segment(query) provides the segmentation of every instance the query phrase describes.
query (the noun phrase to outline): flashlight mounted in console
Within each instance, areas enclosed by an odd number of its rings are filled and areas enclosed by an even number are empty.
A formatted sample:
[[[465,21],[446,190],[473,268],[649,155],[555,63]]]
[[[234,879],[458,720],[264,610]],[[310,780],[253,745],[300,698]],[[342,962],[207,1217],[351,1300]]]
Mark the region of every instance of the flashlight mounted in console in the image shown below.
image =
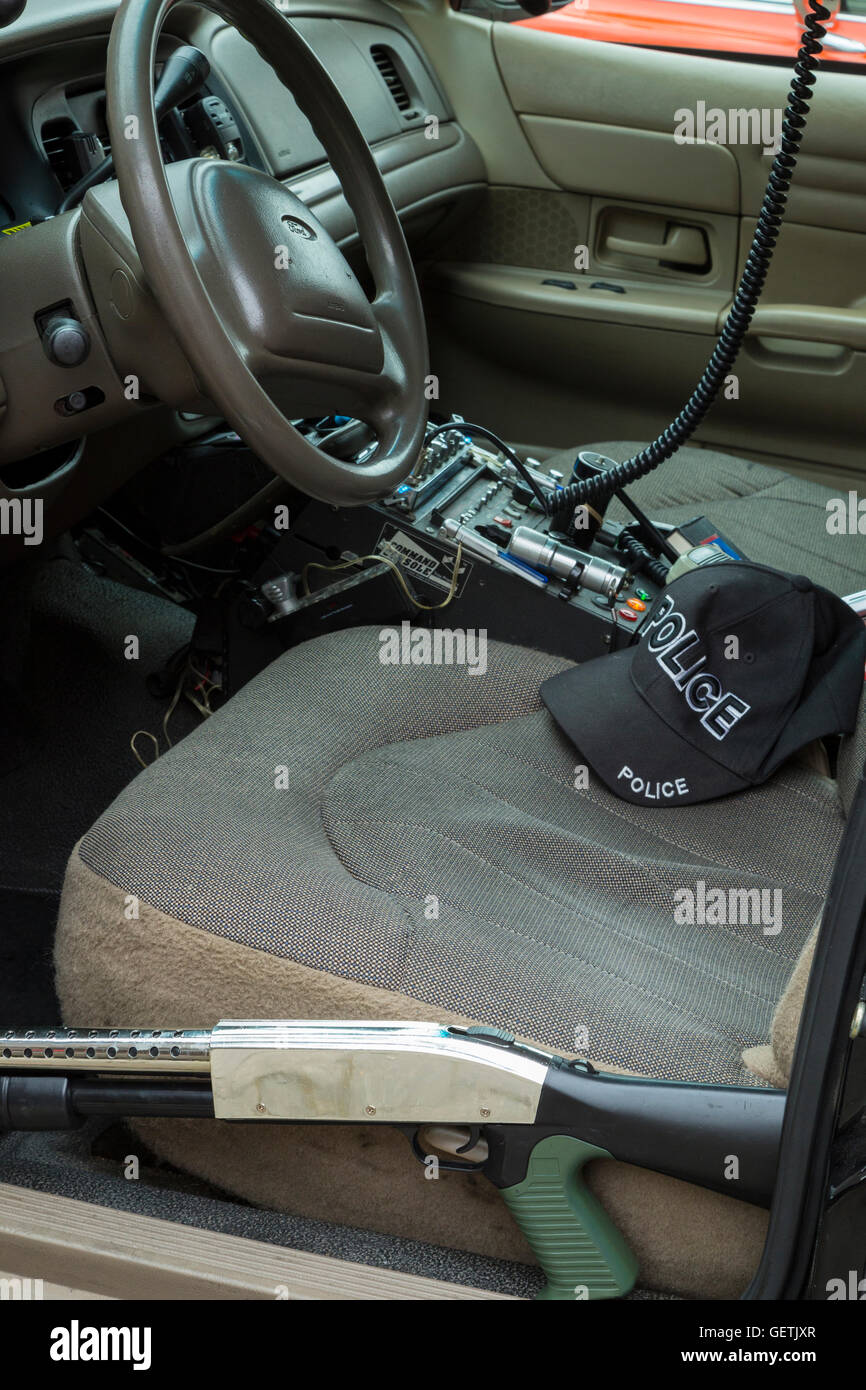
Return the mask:
[[[550,537],[525,526],[518,526],[509,540],[508,552],[516,559],[575,588],[585,588],[605,596],[612,602],[629,580],[628,570],[607,561],[558,542]]]

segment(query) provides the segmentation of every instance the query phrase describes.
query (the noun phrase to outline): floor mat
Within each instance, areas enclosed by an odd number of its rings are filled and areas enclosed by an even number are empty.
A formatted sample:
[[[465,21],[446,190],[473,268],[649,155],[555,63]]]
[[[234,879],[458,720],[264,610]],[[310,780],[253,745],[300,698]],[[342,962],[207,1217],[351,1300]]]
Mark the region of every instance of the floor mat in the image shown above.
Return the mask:
[[[6,681],[0,692],[0,712],[4,733],[0,755],[0,1023],[7,1027],[60,1021],[51,970],[52,939],[66,860],[77,840],[140,768],[129,743],[138,728],[159,733],[168,701],[150,696],[145,680],[190,639],[193,615],[162,598],[101,578],[73,559],[58,556],[5,582],[1,637]],[[175,742],[199,722],[194,710],[182,703],[171,718],[170,733]]]

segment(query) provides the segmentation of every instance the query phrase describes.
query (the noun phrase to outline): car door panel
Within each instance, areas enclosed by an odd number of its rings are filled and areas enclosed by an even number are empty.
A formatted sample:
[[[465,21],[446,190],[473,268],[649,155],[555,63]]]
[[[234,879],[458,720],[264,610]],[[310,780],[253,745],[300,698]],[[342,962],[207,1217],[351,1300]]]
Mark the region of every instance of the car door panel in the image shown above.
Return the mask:
[[[677,199],[687,185],[690,207],[714,211],[737,211],[738,177],[736,162],[722,146],[677,146],[671,133],[546,116],[527,115],[520,118],[528,140],[544,171],[558,186],[578,191],[668,202]]]
[[[500,139],[476,108],[470,129],[487,160],[491,186],[474,247],[471,227],[436,268],[429,297],[433,359],[445,405],[486,418],[515,440],[553,447],[598,437],[653,437],[685,400],[700,375],[734,293],[762,200],[772,157],[760,144],[677,143],[677,112],[703,103],[726,111],[784,107],[791,73],[780,68],[605,44],[498,22],[488,27],[497,71],[476,77],[475,90],[494,91],[499,77],[522,135],[519,179],[504,175]],[[738,370],[738,393],[716,405],[702,426],[698,440],[830,477],[844,478],[862,468],[861,422],[866,373],[861,302],[866,303],[866,152],[862,141],[866,88],[862,76],[838,71],[821,74],[774,268]],[[437,34],[434,61],[447,73],[446,48],[459,44],[461,27],[471,24],[477,59],[481,21],[453,17]],[[524,183],[528,150],[540,173],[533,189]],[[575,290],[543,284],[564,274]],[[618,288],[592,290],[598,280]],[[449,92],[463,120],[459,96]]]

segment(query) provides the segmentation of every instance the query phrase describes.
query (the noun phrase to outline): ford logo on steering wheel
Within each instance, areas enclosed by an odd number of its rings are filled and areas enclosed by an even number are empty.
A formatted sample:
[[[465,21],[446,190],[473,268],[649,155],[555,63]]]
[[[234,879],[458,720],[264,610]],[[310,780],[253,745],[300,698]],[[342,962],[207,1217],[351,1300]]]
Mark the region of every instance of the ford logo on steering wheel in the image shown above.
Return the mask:
[[[292,216],[287,215],[281,219],[290,233],[301,237],[307,240],[313,240],[317,239],[316,232],[307,224],[301,220]]]

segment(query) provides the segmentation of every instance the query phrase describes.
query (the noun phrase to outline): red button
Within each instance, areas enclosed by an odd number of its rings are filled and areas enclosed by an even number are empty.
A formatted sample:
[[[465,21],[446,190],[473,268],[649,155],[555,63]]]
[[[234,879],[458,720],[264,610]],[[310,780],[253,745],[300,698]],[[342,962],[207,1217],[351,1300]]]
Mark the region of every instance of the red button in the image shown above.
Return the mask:
[[[511,528],[513,523],[512,523],[511,519],[500,516],[495,516],[494,521],[495,523],[507,528]]]
[[[630,609],[625,607],[618,610],[619,615],[625,619],[631,622],[637,621],[637,614]]]

